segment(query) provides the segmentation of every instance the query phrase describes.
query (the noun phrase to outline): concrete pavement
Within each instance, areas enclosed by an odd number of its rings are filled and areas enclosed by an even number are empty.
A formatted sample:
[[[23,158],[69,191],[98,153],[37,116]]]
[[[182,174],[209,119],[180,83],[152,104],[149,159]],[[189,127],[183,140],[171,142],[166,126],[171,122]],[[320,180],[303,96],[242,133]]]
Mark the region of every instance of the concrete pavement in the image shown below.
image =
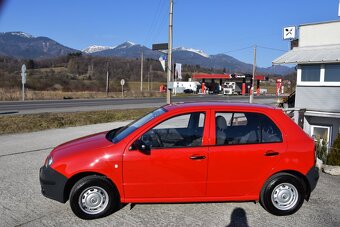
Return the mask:
[[[46,157],[53,147],[68,140],[93,133],[107,130],[127,124],[127,122],[117,122],[85,126],[50,130],[38,132],[0,136],[0,226],[6,227],[11,226],[296,226],[340,226],[340,178],[322,174],[316,189],[312,194],[309,202],[305,202],[301,209],[294,215],[283,217],[274,216],[265,211],[260,205],[252,202],[234,203],[200,203],[178,204],[138,204],[133,207],[127,205],[117,212],[105,218],[88,221],[82,220],[73,215],[68,203],[64,204],[53,201],[42,196],[38,177],[40,168],[43,164]]]

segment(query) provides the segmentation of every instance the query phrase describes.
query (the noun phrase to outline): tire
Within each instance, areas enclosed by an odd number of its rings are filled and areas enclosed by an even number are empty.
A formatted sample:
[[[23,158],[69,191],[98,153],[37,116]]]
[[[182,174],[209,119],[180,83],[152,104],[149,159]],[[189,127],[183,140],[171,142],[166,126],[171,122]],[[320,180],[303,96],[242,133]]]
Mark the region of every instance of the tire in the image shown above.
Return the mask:
[[[119,193],[115,187],[106,177],[96,175],[92,175],[83,178],[76,182],[72,188],[70,194],[70,204],[71,208],[75,215],[82,219],[92,219],[101,218],[111,214],[115,211],[119,209],[120,201]]]
[[[296,176],[288,173],[280,173],[271,177],[266,183],[263,187],[260,196],[260,204],[270,213],[278,216],[282,216],[294,214],[295,212],[299,210],[303,203],[305,198],[306,192],[303,180]]]

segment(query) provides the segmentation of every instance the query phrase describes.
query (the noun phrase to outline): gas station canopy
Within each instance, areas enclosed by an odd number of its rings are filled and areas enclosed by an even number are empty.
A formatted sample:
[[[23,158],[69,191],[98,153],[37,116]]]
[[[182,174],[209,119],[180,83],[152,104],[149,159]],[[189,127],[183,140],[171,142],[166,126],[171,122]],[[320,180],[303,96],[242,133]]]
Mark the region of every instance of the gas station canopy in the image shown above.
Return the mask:
[[[233,79],[241,79],[245,78],[250,79],[252,78],[252,75],[250,74],[208,74],[201,73],[197,74],[193,74],[192,77],[194,79],[228,79],[226,80]],[[256,75],[255,78],[255,80],[262,80],[260,81],[266,80],[266,77],[262,75]]]

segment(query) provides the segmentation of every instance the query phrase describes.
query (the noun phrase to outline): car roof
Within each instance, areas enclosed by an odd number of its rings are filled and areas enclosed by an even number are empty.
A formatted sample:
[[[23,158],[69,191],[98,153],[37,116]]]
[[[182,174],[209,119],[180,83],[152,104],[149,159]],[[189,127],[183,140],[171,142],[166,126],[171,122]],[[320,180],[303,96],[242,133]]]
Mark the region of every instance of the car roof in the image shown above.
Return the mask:
[[[276,107],[265,105],[257,104],[241,103],[237,103],[217,102],[179,102],[177,103],[169,104],[162,107],[169,111],[184,109],[188,109],[195,108],[195,109],[200,108],[204,109],[219,108],[224,108],[232,110],[233,109],[254,110],[264,110],[264,109],[268,110],[272,110],[277,109]]]

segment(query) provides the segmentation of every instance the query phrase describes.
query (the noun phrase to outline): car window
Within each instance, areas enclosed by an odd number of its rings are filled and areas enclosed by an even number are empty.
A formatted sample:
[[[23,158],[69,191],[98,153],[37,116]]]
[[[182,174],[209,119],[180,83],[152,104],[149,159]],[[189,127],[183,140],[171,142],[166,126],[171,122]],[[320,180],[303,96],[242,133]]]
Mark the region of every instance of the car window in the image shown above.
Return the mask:
[[[282,142],[282,135],[280,131],[273,121],[266,116],[262,114],[256,113],[223,113],[219,112],[215,114],[216,128],[216,145],[243,144],[270,143],[278,142]],[[227,122],[231,122],[230,124]]]
[[[194,112],[196,113],[185,114],[176,116],[166,120],[156,126],[148,131],[140,138],[144,143],[152,148],[160,148],[183,147],[190,147],[201,146],[202,142],[203,132],[204,127],[205,114],[201,112]]]
[[[189,114],[185,115],[181,115],[173,118],[168,119],[167,121],[163,122],[155,127],[154,129],[156,130],[160,129],[175,128],[187,128],[190,118],[191,115]]]
[[[166,112],[167,111],[163,108],[159,108],[150,113],[149,113],[143,117],[136,120],[132,122],[126,126],[121,128],[117,131],[113,133],[110,133],[109,131],[109,136],[108,136],[113,143],[117,143],[133,132],[137,129],[153,119]]]
[[[243,126],[247,125],[248,121],[247,123],[247,119],[244,113],[233,113],[232,124],[231,124],[232,126],[243,125]]]
[[[232,121],[233,113],[226,112],[222,112],[220,113],[216,113],[216,118],[219,116],[223,117],[226,122],[226,125],[229,126],[231,125]],[[221,117],[220,119],[222,119]]]

